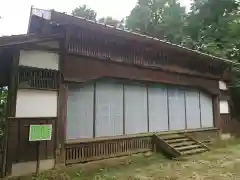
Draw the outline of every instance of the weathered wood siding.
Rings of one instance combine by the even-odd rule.
[[[72,53],[84,55],[90,57],[95,57],[103,59],[108,59],[114,61],[148,67],[151,67],[191,74],[200,75],[207,77],[218,77],[222,71],[222,67],[204,59],[203,57],[199,56],[196,58],[190,55],[177,51],[172,51],[171,47],[167,47],[159,43],[157,46],[153,43],[143,44],[136,41],[100,32],[96,33],[95,31],[90,30],[86,28],[76,28],[72,29],[71,36],[68,46],[69,53]]]
[[[68,55],[66,60],[64,64],[63,73],[65,81],[85,82],[96,79],[104,77],[122,78],[126,79],[137,80],[152,82],[183,85],[197,87],[206,91],[212,94],[217,94],[220,92],[218,86],[218,81],[197,77],[184,75],[176,73],[172,73],[164,72],[159,70],[155,70],[128,65],[125,65],[121,63],[117,63],[110,61],[106,60],[104,61],[98,60],[91,58],[87,58],[75,56]]]
[[[44,141],[40,143],[40,159],[51,159],[55,157],[55,132],[56,117],[52,118],[12,118],[8,119],[8,121],[10,129],[9,138],[10,144],[9,151],[11,151],[11,159],[13,163],[32,161],[36,161],[37,159],[36,160],[37,147],[36,142],[29,142],[29,126],[32,124],[52,124],[53,128],[52,140],[50,141]]]

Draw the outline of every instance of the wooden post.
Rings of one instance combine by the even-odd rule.
[[[96,136],[96,82],[94,82],[93,85],[93,138],[97,137]]]
[[[37,160],[36,165],[36,174],[38,177],[39,173],[40,161],[40,141],[37,141],[36,144],[36,162]]]
[[[67,106],[66,103],[66,89],[64,83],[63,75],[63,71],[64,63],[66,59],[66,55],[68,51],[68,46],[71,34],[71,30],[69,26],[67,26],[65,30],[65,33],[64,38],[59,41],[60,48],[59,61],[59,70],[60,72],[59,77],[59,81],[58,100],[58,119],[56,123],[56,145],[55,147],[56,151],[55,156],[56,154],[56,165],[65,165],[65,136],[66,116],[65,114]]]
[[[148,131],[147,132],[151,131],[150,130],[150,124],[149,120],[150,122],[149,117],[149,85],[146,86],[147,96],[147,127]]]
[[[19,62],[20,50],[16,49],[15,49],[13,53],[13,57],[12,62],[10,74],[10,80],[8,90],[8,97],[7,104],[8,102],[7,109],[6,129],[5,150],[5,155],[4,159],[5,163],[3,168],[4,170],[4,175],[11,175],[12,171],[12,165],[13,161],[12,157],[14,157],[15,151],[13,144],[13,142],[17,142],[13,139],[18,138],[12,136],[12,130],[11,125],[12,127],[11,119],[8,118],[11,117],[15,117],[16,107],[17,90],[18,76],[18,70]]]
[[[220,129],[220,133],[221,131],[221,118],[220,114],[219,99],[219,95],[215,95],[213,98],[213,112],[214,122],[214,126],[219,129]]]
[[[169,105],[169,88],[166,88],[167,92],[167,105],[168,119],[168,130],[170,130],[170,118]]]

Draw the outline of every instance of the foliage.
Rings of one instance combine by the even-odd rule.
[[[96,11],[92,10],[92,9],[87,7],[86,5],[81,5],[83,6],[76,7],[72,12],[72,14],[73,16],[82,17],[89,20],[93,20],[96,21],[96,17],[97,15]]]
[[[140,31],[142,33],[146,34],[175,43],[180,44],[182,40],[182,38],[185,16],[186,16],[185,12],[185,8],[180,6],[180,3],[176,0],[139,0],[137,4],[130,14],[127,18],[126,24],[127,28]]]
[[[234,0],[194,0],[191,7],[191,11],[188,15],[186,19],[186,25],[185,32],[191,39],[193,43],[190,48],[199,50],[203,52],[226,58],[232,59],[236,55],[236,51],[234,47],[237,45],[236,41],[239,41],[239,35],[236,34],[236,32],[239,27],[239,23],[240,22],[236,21],[239,17],[238,13],[239,3]]]
[[[77,7],[72,11],[72,15],[75,16],[84,18],[90,20],[97,21],[96,16],[97,18],[97,13],[96,11],[92,9],[87,7],[87,5],[83,5],[78,7]],[[112,26],[116,27],[120,27],[123,28],[123,24],[124,20],[118,21],[120,20],[115,19],[110,16],[106,16],[108,17],[101,17],[98,21],[98,22],[106,24]]]
[[[178,44],[213,55],[231,59],[238,59],[240,54],[239,50],[240,38],[239,32],[240,28],[240,17],[239,10],[240,6],[238,1],[234,0],[194,0],[191,5],[191,11],[186,14],[185,8],[181,7],[178,0],[139,0],[135,7],[127,18],[126,24],[129,29],[136,30],[146,34]]]

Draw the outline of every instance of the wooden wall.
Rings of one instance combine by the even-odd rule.
[[[32,161],[36,161],[36,153],[37,149],[36,142],[29,142],[29,127],[30,125],[39,124],[51,124],[53,127],[52,141],[44,141],[40,143],[40,159],[50,159],[54,158],[55,148],[55,137],[56,139],[55,125],[57,118],[55,117],[53,118],[12,118],[8,119],[10,127],[9,142],[11,142],[9,147],[11,152],[11,159],[12,163],[23,162]]]
[[[63,70],[64,80],[67,81],[84,82],[100,78],[108,77],[119,78],[134,80],[153,82],[171,84],[181,85],[188,86],[197,87],[206,91],[212,94],[219,94],[218,81],[214,80],[197,77],[191,76],[175,73],[169,73],[158,70],[153,70],[151,69],[138,67],[130,65],[125,65],[121,63],[117,63],[106,60],[99,60],[92,58],[86,58],[72,55],[68,55],[64,64]]]
[[[43,57],[34,51],[34,56],[29,50],[28,52],[30,56],[26,56],[27,51],[24,56],[20,56],[21,54],[19,49],[16,49],[13,55],[13,60],[11,70],[11,77],[9,89],[8,103],[7,124],[7,142],[6,155],[7,153],[6,162],[6,173],[10,175],[12,172],[12,165],[15,163],[32,161],[36,161],[37,157],[36,156],[37,147],[35,142],[29,142],[29,129],[30,125],[39,124],[51,124],[53,129],[52,140],[40,143],[40,159],[55,159],[56,139],[56,125],[58,117],[57,116],[57,92],[59,89],[59,84],[57,78],[59,74],[55,67],[57,67],[56,63],[58,59],[58,55],[54,56],[49,56],[48,60],[54,59],[54,68],[50,67],[45,63],[46,67],[38,67],[38,61],[35,60],[40,60],[43,58],[47,61],[46,56]],[[39,105],[39,101],[34,100],[37,95],[30,95],[32,99],[27,102],[24,100],[19,104],[21,98],[18,92],[23,90],[31,92],[40,92],[51,93],[55,90],[54,104],[55,110],[47,115],[46,113],[46,109],[40,113],[39,108],[46,107],[51,104],[46,102]],[[22,106],[26,108],[24,114],[20,115],[16,111],[24,112],[21,110]],[[45,71],[53,71],[56,73],[49,73]],[[19,66],[19,60],[21,61],[21,65],[25,66]],[[34,63],[32,65],[26,63],[28,62]],[[25,107],[28,102],[28,108]],[[50,54],[46,52],[45,54]],[[43,54],[42,52],[39,54]],[[43,65],[44,63],[40,64]]]

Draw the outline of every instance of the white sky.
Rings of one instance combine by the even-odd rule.
[[[135,5],[138,0],[120,0],[122,1],[116,0],[66,0],[68,1],[62,0],[0,0],[0,15],[3,19],[0,19],[0,36],[4,35],[21,34],[26,34],[29,17],[31,4],[32,5],[37,8],[46,9],[53,9],[57,11],[70,13],[74,8],[80,5],[87,4],[87,6],[93,9],[98,13],[98,17],[102,17],[111,16],[119,20],[127,16]],[[191,0],[180,0],[183,6],[189,6]]]

